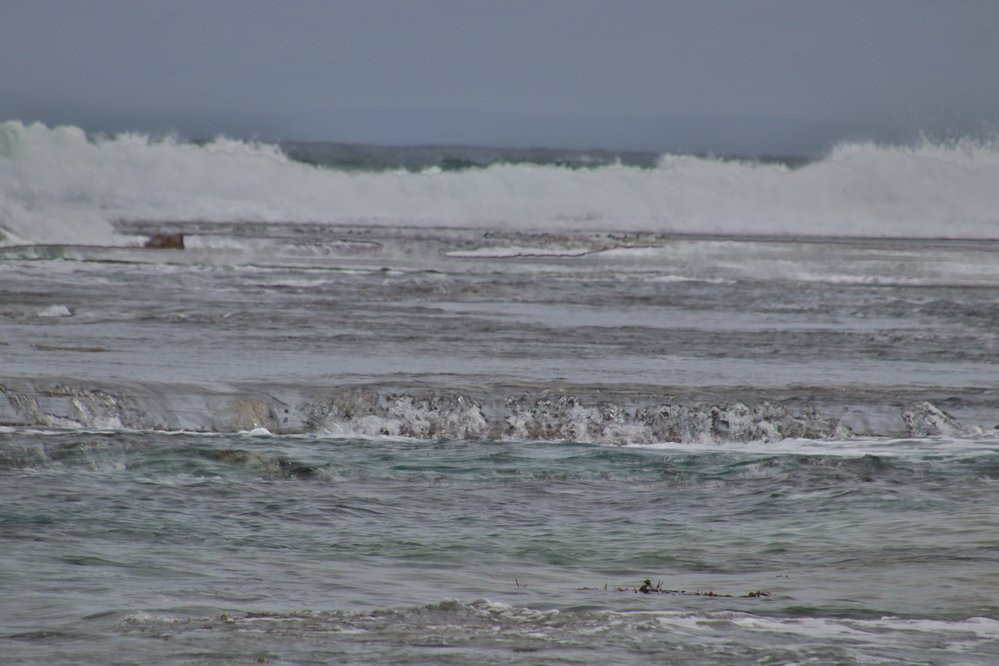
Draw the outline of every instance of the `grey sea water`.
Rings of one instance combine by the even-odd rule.
[[[6,122],[0,130],[0,662],[54,664],[589,663],[768,664],[817,663],[991,664],[999,662],[999,263],[996,236],[999,153],[992,145],[842,146],[813,161],[461,148],[251,144],[222,138],[200,143],[137,136],[89,137],[80,130]]]
[[[119,224],[120,233],[184,232],[186,250],[34,245],[1,250],[0,555],[2,654],[11,663],[994,663],[999,657],[999,515],[995,502],[999,469],[996,265],[993,244],[937,241],[730,239],[646,235],[494,233],[443,228],[132,222]]]
[[[279,663],[604,662],[747,663],[890,661],[914,663],[987,663],[999,656],[993,502],[997,464],[993,440],[963,442],[923,440],[737,447],[616,448],[567,442],[335,440],[317,437],[85,432],[3,433],[5,653],[16,660],[52,663]],[[643,577],[675,593],[638,594]]]

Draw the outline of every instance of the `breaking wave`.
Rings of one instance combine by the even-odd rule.
[[[821,159],[793,169],[784,164],[664,154],[655,169],[614,164],[582,169],[540,164],[501,164],[450,171],[353,172],[319,167],[291,160],[278,146],[220,138],[204,144],[128,133],[109,138],[89,137],[80,129],[8,121],[0,126],[0,244],[34,243],[128,245],[139,241],[114,233],[115,220],[291,221],[320,223],[446,225],[488,229],[613,230],[688,233],[975,238],[999,236],[999,148],[992,142],[923,143],[909,146],[882,146],[869,143],[842,144]]]
[[[408,438],[417,440],[504,441],[565,441],[622,446],[669,442],[703,444],[746,442],[775,442],[787,439],[846,440],[856,436],[852,428],[826,410],[810,404],[793,406],[774,400],[715,402],[650,397],[628,401],[595,401],[559,390],[511,393],[483,400],[460,392],[419,390],[395,392],[366,388],[344,388],[294,404],[271,397],[202,393],[182,396],[159,394],[152,385],[135,390],[64,384],[41,389],[0,385],[0,425],[65,429],[189,431],[248,434],[298,434],[334,438]],[[969,438],[984,434],[980,426],[967,425],[929,402],[912,402],[898,411],[895,426],[855,433],[860,436],[893,436]]]

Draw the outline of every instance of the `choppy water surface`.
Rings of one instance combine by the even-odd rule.
[[[547,442],[380,441],[297,437],[109,432],[2,432],[0,518],[4,527],[5,652],[24,660],[133,662],[372,661],[600,662],[610,660],[713,662],[884,659],[912,662],[988,662],[999,658],[995,492],[999,467],[996,440],[791,441],[770,449],[763,445],[626,448]],[[633,591],[647,577],[678,594],[643,594]]]
[[[925,146],[909,149],[846,145],[814,163],[789,164],[665,157],[654,165],[584,157],[464,155],[485,162],[389,164],[350,166],[353,155],[298,155],[325,168],[290,161],[278,148],[218,140],[204,146],[137,138],[90,140],[79,131],[4,123],[0,130],[0,442],[0,659],[18,663],[930,663],[994,664],[999,660],[999,298],[993,146]],[[143,248],[156,234],[181,234],[184,249]]]
[[[872,241],[789,244],[768,240],[646,239],[639,251],[603,250],[588,254],[502,252],[466,231],[383,231],[366,252],[313,238],[310,251],[264,226],[256,239],[232,237],[230,249],[206,248],[169,251],[109,248],[10,248],[4,257],[0,475],[3,653],[16,661],[131,663],[566,662],[786,663],[803,662],[993,663],[999,656],[999,535],[995,276],[989,246]],[[508,246],[586,247],[605,242],[588,234],[543,239],[529,235],[506,240]],[[636,591],[647,578],[659,591]]]

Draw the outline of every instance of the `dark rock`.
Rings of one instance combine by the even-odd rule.
[[[181,233],[160,233],[152,236],[144,245],[145,248],[154,249],[171,249],[184,250],[184,235]]]

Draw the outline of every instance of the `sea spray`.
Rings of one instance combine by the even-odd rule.
[[[277,145],[221,138],[201,144],[129,133],[113,137],[89,137],[80,129],[9,121],[0,125],[0,233],[11,243],[139,244],[136,238],[115,236],[110,223],[118,220],[290,221],[335,224],[461,226],[484,229],[641,231],[751,235],[996,238],[999,228],[999,152],[994,143],[971,142],[937,143],[926,140],[911,146],[882,146],[870,143],[839,144],[824,158],[793,168],[774,162],[663,155],[655,169],[613,164],[591,168],[505,163],[451,170],[349,172],[291,161]]]

